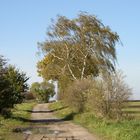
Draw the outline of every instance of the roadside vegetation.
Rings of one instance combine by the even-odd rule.
[[[27,82],[29,78],[27,77],[25,73],[19,70],[19,69],[12,65],[8,64],[6,59],[2,56],[0,54],[0,140],[13,140],[17,139],[20,140],[24,139],[22,134],[15,134],[13,133],[13,129],[17,127],[23,127],[29,125],[25,120],[28,120],[30,117],[30,112],[27,111],[32,109],[35,104],[34,102],[29,102],[25,103],[26,100],[27,102],[27,98],[29,99],[33,99],[33,95],[31,98],[31,94],[27,93],[28,89],[28,85]]]
[[[101,136],[107,139],[118,140],[138,140],[140,136],[139,132],[140,128],[139,121],[134,119],[126,110],[128,105],[127,101],[131,98],[132,92],[131,88],[125,83],[124,77],[123,73],[116,69],[117,56],[116,51],[116,47],[121,44],[119,36],[117,33],[112,31],[109,27],[104,25],[96,16],[85,13],[80,13],[77,17],[73,19],[69,19],[64,16],[58,16],[56,20],[57,21],[53,20],[52,25],[48,29],[47,34],[47,38],[44,42],[38,43],[41,51],[44,57],[37,65],[39,75],[43,77],[43,79],[47,81],[50,80],[58,81],[59,92],[58,93],[58,99],[62,102],[53,103],[51,106],[52,109],[58,109],[57,113],[57,115],[65,119],[71,119],[76,122],[88,128],[90,131],[95,132]],[[59,109],[66,106],[66,109]]]
[[[21,71],[17,68],[16,67],[9,64],[7,64],[7,60],[2,56],[0,54],[0,114],[4,116],[5,117],[10,117],[11,111],[15,104],[22,103],[24,98],[23,93],[24,93],[28,90],[28,86],[27,82],[29,78],[27,77],[25,73]]]
[[[78,124],[86,128],[92,133],[98,135],[101,140],[140,140],[140,122],[138,118],[136,119],[124,119],[120,121],[116,121],[102,118],[96,117],[94,113],[92,112],[86,111],[82,113],[74,113],[72,109],[69,107],[65,107],[65,108],[62,107],[66,106],[60,101],[49,104],[51,105],[50,106],[50,109],[57,109],[56,115],[60,118],[63,118],[67,120],[72,120],[73,122]],[[61,109],[59,108],[63,108],[63,109]],[[140,102],[139,103],[140,105]]]
[[[12,140],[16,139],[20,140],[20,139],[22,140],[23,139],[23,135],[21,134],[13,133],[13,129],[17,128],[18,127],[26,127],[28,126],[29,128],[29,123],[23,120],[30,119],[31,115],[30,117],[31,113],[27,111],[30,110],[32,110],[33,106],[37,103],[33,102],[26,102],[28,103],[23,103],[15,105],[13,109],[11,110],[12,114],[10,118],[4,118],[1,114],[0,117],[0,140]]]

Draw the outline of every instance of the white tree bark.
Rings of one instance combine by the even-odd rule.
[[[60,60],[65,60],[63,58],[59,57],[52,53],[51,54],[52,56]]]
[[[77,79],[74,74],[71,68],[70,67],[69,63],[67,62],[68,69],[70,73],[75,80]],[[71,59],[69,57],[69,47],[68,49],[67,44],[65,44],[67,56],[67,60]]]
[[[84,73],[86,67],[86,63],[87,53],[84,57],[84,61],[82,71],[81,75],[81,79],[83,79]]]
[[[72,76],[75,80],[77,79],[71,69],[69,64],[67,64],[69,71]]]

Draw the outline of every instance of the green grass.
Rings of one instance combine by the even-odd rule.
[[[91,132],[99,136],[100,139],[107,140],[140,140],[140,121],[138,120],[127,120],[119,122],[109,121],[101,119],[95,117],[93,113],[89,112],[87,112],[80,114],[76,114],[73,118],[73,120],[74,122],[79,124],[86,128]],[[56,113],[57,116],[63,118],[67,118],[68,115],[69,117],[71,113],[72,115],[72,110],[69,108],[59,109],[60,108],[64,107],[63,106],[61,102],[56,102],[51,104],[50,103],[50,108],[53,109],[58,109],[58,110]]]
[[[14,140],[15,138],[19,140],[21,140],[18,138],[21,138],[20,134],[18,135],[15,136],[17,137],[13,136],[16,134],[12,133],[13,128],[20,127],[28,126],[30,124],[21,120],[23,119],[20,118],[27,119],[31,118],[30,117],[30,114],[32,114],[25,110],[32,110],[32,109],[35,104],[34,102],[29,102],[31,103],[25,103],[19,104],[14,107],[14,109],[12,109],[12,116],[10,118],[6,119],[4,119],[0,114],[0,140]]]

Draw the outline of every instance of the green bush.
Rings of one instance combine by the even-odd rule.
[[[40,83],[36,82],[31,85],[30,92],[34,94],[34,95],[38,100],[42,102],[47,102],[45,103],[49,102],[49,99],[54,96],[55,92],[54,90],[54,86],[53,83],[49,83],[48,81],[45,81]]]
[[[24,100],[23,99],[22,93],[28,90],[27,80],[30,78],[26,77],[26,74],[22,72],[18,69],[16,67],[9,65],[7,65],[6,61],[1,55],[0,58],[0,114],[3,108],[11,108],[15,105],[14,104],[20,103]]]
[[[52,93],[54,93],[54,91],[50,88],[48,88],[44,90],[40,90],[38,94],[39,96],[40,101],[42,101],[46,103],[48,103]]]

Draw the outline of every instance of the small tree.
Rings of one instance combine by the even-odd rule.
[[[51,83],[45,81],[41,83],[36,82],[34,83],[33,83],[30,89],[31,92],[34,93],[39,100],[45,102],[49,102],[49,99],[54,96],[55,92],[54,89],[54,85]]]
[[[27,78],[25,73],[18,71],[20,70],[14,67],[15,66],[10,66],[6,65],[6,60],[1,57],[0,58],[0,112],[5,108],[12,108],[14,104],[23,102],[22,101],[23,97],[21,93],[25,92],[28,88],[28,87],[27,83],[26,83],[29,78],[28,77]]]

